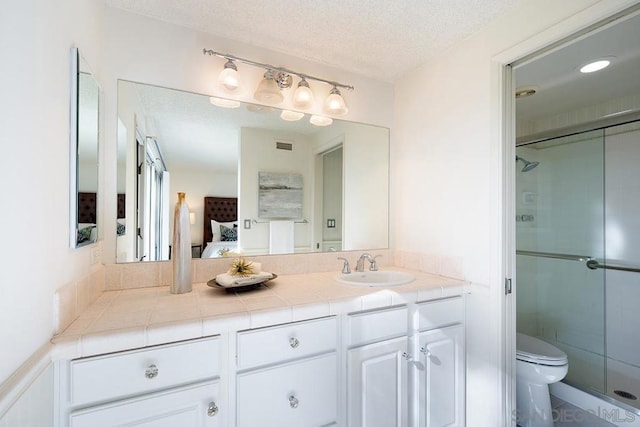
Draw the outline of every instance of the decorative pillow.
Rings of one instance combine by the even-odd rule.
[[[229,227],[222,225],[220,225],[221,242],[222,241],[237,241],[237,226],[235,227]]]
[[[237,228],[238,224],[237,222],[225,222],[221,223],[214,220],[211,220],[212,242],[215,242],[223,240],[222,239],[220,226],[223,225],[230,228]]]
[[[92,231],[95,226],[94,225],[92,226],[88,226],[83,228],[79,228],[77,232],[77,243],[81,243],[90,240]]]

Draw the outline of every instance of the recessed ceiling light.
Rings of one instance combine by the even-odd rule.
[[[579,69],[581,73],[590,73],[602,70],[603,69],[610,65],[611,61],[610,59],[600,59],[595,61],[594,61],[584,65],[579,68],[581,69]]]

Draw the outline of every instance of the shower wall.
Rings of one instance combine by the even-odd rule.
[[[519,216],[516,228],[517,249],[544,253],[569,254],[602,258],[604,254],[604,187],[603,139],[602,130],[561,138],[518,149],[518,154],[530,160],[540,161],[540,166],[529,172],[517,172],[517,200],[516,211]],[[594,271],[587,269],[584,262],[518,255],[516,268],[518,331],[543,338],[565,351],[570,359],[567,380],[580,386],[605,392],[605,319],[604,274],[601,270]]]
[[[590,256],[611,264],[640,267],[640,127],[636,124],[595,131],[518,148],[517,154],[531,161],[539,161],[541,165],[529,172],[517,170],[516,221],[517,250]],[[583,262],[518,255],[516,268],[517,316],[517,331],[541,337],[564,350],[569,355],[569,372],[565,380],[582,388],[598,391],[635,406],[640,403],[614,394],[614,390],[622,390],[640,396],[640,274],[607,270],[589,270]]]
[[[606,215],[606,258],[608,263],[640,268],[640,131],[637,124],[609,128],[606,132],[605,159],[606,178],[605,185]],[[615,389],[629,392],[640,398],[640,273],[606,270],[606,294],[607,394],[613,395]],[[637,407],[640,406],[639,400],[629,400],[615,394],[616,398]]]

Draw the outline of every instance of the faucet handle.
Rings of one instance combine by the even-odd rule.
[[[382,255],[376,255],[370,259],[370,271],[378,271],[378,266],[376,261],[374,260],[377,258],[381,256]]]
[[[345,261],[344,262],[342,270],[342,274],[350,274],[351,272],[351,271],[348,260],[347,259],[342,257],[338,257],[337,259]]]

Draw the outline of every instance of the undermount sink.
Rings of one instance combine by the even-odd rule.
[[[366,286],[373,287],[378,286],[382,287],[387,286],[397,286],[409,283],[415,280],[415,277],[409,273],[400,271],[381,270],[379,271],[353,272],[349,274],[341,274],[336,279],[338,282],[349,285],[360,286]]]

